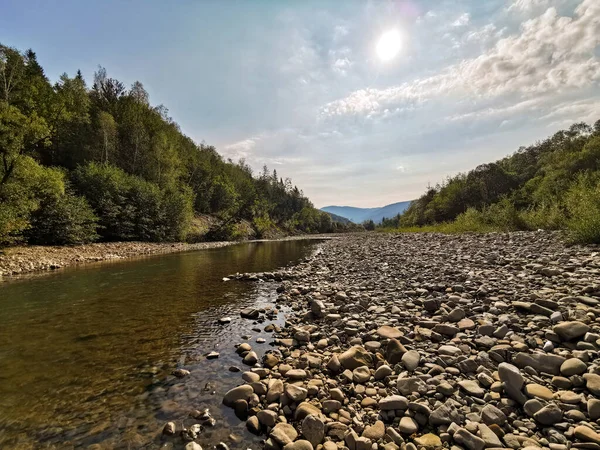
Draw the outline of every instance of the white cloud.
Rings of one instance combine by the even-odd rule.
[[[255,147],[260,139],[260,137],[256,137],[248,138],[225,146],[223,150],[226,156],[233,159],[246,158]]]
[[[497,29],[496,25],[490,23],[480,28],[467,32],[463,38],[467,41],[471,41],[476,42],[481,44],[486,43],[492,39],[498,39],[502,36],[506,29]]]
[[[452,24],[453,27],[462,27],[468,25],[470,21],[470,14],[468,13],[464,13],[456,19]]]
[[[584,121],[588,123],[592,123],[600,119],[600,99],[585,99],[587,100],[574,101],[576,102],[571,101],[552,106],[551,111],[539,118],[539,120],[555,120],[549,125],[552,126],[558,124],[562,126],[573,123],[575,121]]]
[[[466,120],[473,121],[488,118],[492,118],[523,113],[540,107],[543,103],[544,99],[531,99],[506,106],[488,107],[466,113],[456,114],[448,117],[448,121],[462,121]]]
[[[348,70],[351,66],[352,64],[348,58],[339,58],[333,63],[332,68],[334,72],[344,76],[346,75]]]
[[[536,10],[548,8],[549,6],[549,0],[512,0],[507,8],[508,11],[522,13],[530,13]]]
[[[376,115],[387,109],[402,107],[406,104],[419,104],[436,97],[456,95],[468,95],[486,98],[512,93],[532,97],[568,89],[585,87],[600,81],[600,62],[596,52],[600,42],[600,2],[596,0],[584,0],[576,9],[574,18],[557,15],[556,9],[550,7],[544,14],[523,23],[519,33],[499,40],[494,47],[479,56],[451,66],[437,75],[415,80],[385,89],[368,88],[355,91],[346,97],[326,104],[321,110],[321,116],[352,115]]]

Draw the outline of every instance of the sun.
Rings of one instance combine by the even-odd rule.
[[[398,54],[402,47],[402,39],[399,31],[394,29],[386,32],[381,35],[376,46],[376,51],[378,56],[380,60],[384,61],[388,61],[394,58]]]

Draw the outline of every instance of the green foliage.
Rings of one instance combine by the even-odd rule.
[[[433,188],[429,188],[425,194],[413,202],[403,215],[387,220],[381,225],[385,228],[418,229],[450,232],[473,231],[501,231],[569,228],[573,240],[577,242],[595,242],[600,214],[595,196],[598,192],[593,181],[600,175],[600,120],[592,127],[584,123],[577,123],[545,140],[529,147],[520,149],[514,154],[495,163],[483,165],[465,174],[460,174]]]
[[[31,225],[26,233],[29,243],[47,245],[63,245],[82,244],[95,241],[98,237],[96,230],[98,220],[87,201],[82,197],[67,192],[63,195],[58,197],[51,197],[42,202],[40,206],[31,216]]]
[[[20,160],[27,155],[31,155],[37,150],[46,145],[49,130],[44,119],[40,117],[34,112],[28,116],[24,115],[19,109],[5,102],[0,100],[0,155],[3,173],[0,179],[0,184],[4,184],[8,182]]]
[[[376,230],[375,229],[375,224],[373,220],[369,220],[367,221],[366,221],[362,224],[365,230],[370,231]]]
[[[99,218],[100,234],[105,240],[118,240],[169,241],[184,239],[193,215],[193,197],[190,188],[174,189],[160,189],[157,185],[127,173],[114,166],[91,163],[76,169],[73,174],[74,184],[87,199]]]
[[[151,106],[148,94],[141,83],[136,81],[129,89],[120,81],[108,76],[106,69],[98,68],[90,90],[79,71],[73,78],[64,73],[54,85],[49,82],[33,51],[22,52],[0,44],[0,191],[3,201],[0,207],[0,244],[28,239],[32,242],[50,242],[49,230],[55,229],[56,242],[73,243],[93,239],[92,215],[78,196],[84,196],[98,218],[98,235],[104,240],[135,239],[154,241],[184,239],[194,215],[214,215],[226,224],[219,234],[236,237],[249,234],[241,223],[253,224],[253,234],[267,235],[271,229],[285,229],[291,232],[341,231],[350,227],[332,223],[329,217],[322,216],[298,188],[265,167],[261,174],[254,176],[250,167],[242,160],[237,163],[222,158],[213,147],[203,144],[199,145],[182,133],[163,105]],[[22,173],[43,173],[42,179],[51,184],[53,170],[49,167],[59,167],[73,179],[74,192],[62,198],[63,193],[50,199],[38,192],[33,184],[42,185],[37,175],[29,179]],[[76,230],[60,232],[58,228],[68,226]],[[70,219],[61,223],[60,212]],[[64,182],[61,177],[58,184],[64,192]],[[46,229],[42,224],[42,220],[49,221]],[[36,230],[24,234],[33,225]],[[195,228],[195,239],[200,239]]]
[[[255,216],[252,223],[253,227],[256,232],[257,238],[265,238],[270,230],[273,230],[275,227],[275,225],[271,219],[266,215],[261,216]]]
[[[214,213],[232,213],[235,208],[236,208],[238,200],[238,194],[232,182],[223,176],[221,175],[215,179],[210,188],[210,210]]]
[[[322,211],[317,210],[311,207],[305,207],[293,217],[296,224],[296,228],[307,233],[329,233],[333,231],[333,223],[330,215]]]
[[[567,223],[572,242],[589,244],[591,243],[600,244],[600,174],[596,173],[592,176],[590,175],[580,177],[572,186],[567,194],[567,206],[569,213],[569,218]]]
[[[566,228],[566,214],[565,207],[557,203],[552,203],[547,205],[543,205],[536,207],[532,207],[519,211],[520,217],[524,225],[524,229],[535,231],[540,229],[551,230],[560,230]]]
[[[23,234],[30,226],[30,215],[37,210],[44,201],[56,199],[64,194],[64,177],[62,171],[52,168],[43,167],[30,157],[24,156],[16,161],[12,168],[11,175],[6,182],[0,184],[0,244],[5,245],[23,241]],[[0,178],[6,174],[5,169],[0,166]]]

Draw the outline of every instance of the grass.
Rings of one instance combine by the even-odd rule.
[[[421,226],[416,226],[393,228],[381,228],[377,231],[386,232],[422,233],[432,232],[450,234],[471,232],[479,233],[519,231],[531,231],[540,229],[551,230],[564,230],[567,234],[567,241],[571,244],[600,244],[600,182],[596,178],[582,177],[567,191],[563,204],[555,203],[525,210],[517,210],[511,202],[506,199],[479,210],[472,208],[461,214],[453,221]]]

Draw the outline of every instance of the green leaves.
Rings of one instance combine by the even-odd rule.
[[[290,232],[298,230],[313,232],[333,229],[330,217],[317,211],[299,189],[266,168],[264,174],[254,178],[250,167],[244,162],[225,161],[212,146],[196,143],[182,132],[163,105],[153,107],[141,82],[135,82],[128,91],[121,81],[110,77],[103,67],[95,73],[92,88],[88,89],[80,71],[72,78],[64,73],[53,86],[48,80],[33,51],[22,52],[0,44],[0,244],[27,239],[33,243],[84,243],[99,237],[105,240],[184,240],[194,214],[209,214],[219,218],[226,236],[244,234],[239,230],[252,224],[255,234],[264,235],[280,227]],[[72,193],[65,182],[69,177],[73,179]]]
[[[518,152],[495,163],[482,165],[471,171],[448,179],[442,184],[428,190],[426,194],[414,201],[403,215],[393,220],[386,221],[385,226],[408,227],[434,225],[438,231],[481,231],[549,228],[554,229],[568,227],[576,242],[595,242],[599,233],[600,209],[596,200],[598,194],[597,185],[590,181],[600,176],[600,120],[592,127],[584,123],[576,123],[567,130],[559,131],[549,138],[527,148],[521,147]]]
[[[80,166],[73,174],[74,185],[86,198],[99,218],[99,234],[106,240],[174,241],[184,239],[193,215],[193,197],[189,188],[183,187],[179,189],[171,188],[161,189],[155,184],[126,173],[122,170],[113,166],[90,163],[85,166]]]

